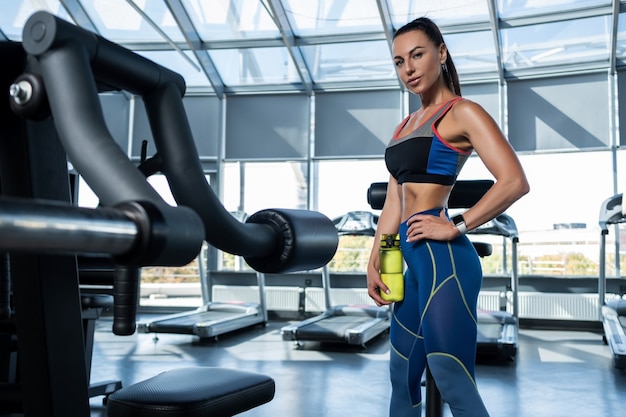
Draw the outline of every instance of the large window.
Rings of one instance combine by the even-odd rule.
[[[317,210],[331,218],[341,216],[351,211],[365,210],[372,211],[367,199],[367,190],[373,182],[387,182],[389,177],[384,161],[380,159],[373,160],[347,160],[317,161],[317,168],[318,180],[317,184],[318,192],[318,205]]]
[[[598,223],[600,205],[607,198],[613,195],[612,171],[613,167],[611,151],[521,155],[520,158],[529,180],[531,188],[530,193],[514,204],[506,213],[514,219],[519,232],[519,267],[521,275],[574,276],[598,276],[598,270],[600,229]],[[478,158],[471,158],[461,175],[463,179],[492,178],[482,165]],[[499,253],[499,249],[494,249],[494,254]]]
[[[223,184],[224,206],[231,212],[241,211],[249,215],[261,210],[269,208],[279,208],[302,209],[307,207],[308,176],[306,163],[295,161],[281,161],[279,162],[229,162],[224,164],[223,175]]]

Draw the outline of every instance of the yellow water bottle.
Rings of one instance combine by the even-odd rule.
[[[399,234],[381,234],[380,247],[380,268],[381,278],[390,291],[389,295],[381,290],[381,298],[387,301],[397,302],[403,300],[404,296],[404,285],[403,268],[404,264],[400,247],[400,238]]]

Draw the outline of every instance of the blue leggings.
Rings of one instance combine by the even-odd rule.
[[[421,380],[427,363],[444,401],[449,404],[454,417],[464,416],[480,417],[489,416],[476,387],[474,374],[475,366],[477,327],[476,318],[476,304],[482,281],[482,270],[479,258],[471,242],[463,235],[449,242],[428,240],[409,243],[405,241],[408,226],[406,222],[400,224],[401,249],[408,268],[405,274],[405,296],[403,301],[395,303],[390,332],[391,349],[390,358],[390,370],[392,389],[390,408],[390,417],[421,417]],[[438,216],[442,209],[432,209],[422,213]]]

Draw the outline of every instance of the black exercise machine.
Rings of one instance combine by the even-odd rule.
[[[25,417],[89,417],[89,396],[76,255],[94,255],[110,258],[115,266],[113,285],[113,331],[120,336],[135,333],[140,267],[153,265],[174,266],[187,264],[199,253],[203,240],[225,251],[242,256],[259,272],[286,272],[319,268],[331,259],[337,247],[338,235],[331,221],[319,213],[301,210],[268,209],[252,215],[245,223],[238,222],[223,207],[205,179],[182,103],[185,87],[182,77],[93,33],[85,31],[46,12],[36,12],[24,25],[22,43],[1,42],[0,51],[4,63],[0,70],[0,88],[11,93],[11,103],[0,103],[0,251],[6,255],[0,275],[0,316],[15,319],[19,383],[0,387],[0,397],[18,402]],[[107,416],[231,416],[272,400],[275,388],[272,377],[242,370],[195,367],[168,371],[142,382],[119,389],[107,398]],[[105,125],[97,93],[109,90],[124,90],[143,98],[158,152],[149,162],[166,175],[178,207],[168,206],[117,145]],[[67,158],[100,199],[101,207],[94,210],[72,206],[69,197]]]
[[[605,343],[609,345],[612,353],[612,360],[615,368],[626,369],[626,300],[624,297],[607,300],[606,297],[607,281],[606,272],[606,237],[609,232],[609,225],[616,225],[622,223],[626,223],[626,215],[623,203],[623,198],[622,194],[617,194],[603,201],[600,209],[599,222],[601,231],[600,242],[599,269],[599,281],[598,286],[599,300],[598,304],[600,309],[599,316],[602,322],[604,332],[603,339]]]
[[[512,312],[507,311],[507,298],[505,290],[500,293],[500,310],[491,310],[479,309],[477,318],[478,322],[477,356],[484,359],[489,358],[506,361],[515,359],[518,349],[519,309],[519,287],[517,245],[519,241],[517,228],[513,219],[504,212],[484,225],[471,231],[470,235],[485,235],[502,236],[504,247],[503,251],[506,256],[506,239],[511,241],[511,259],[510,284]],[[482,242],[473,241],[475,248]],[[488,255],[483,254],[477,249],[481,258]]]

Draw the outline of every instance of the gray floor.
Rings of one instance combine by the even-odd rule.
[[[205,342],[188,335],[159,334],[156,342],[153,334],[137,334],[127,337],[113,336],[110,331],[111,321],[104,317],[99,321],[93,357],[92,381],[119,379],[126,385],[145,379],[165,370],[191,365],[231,367],[256,371],[272,376],[276,383],[276,396],[271,402],[241,414],[242,417],[269,417],[282,416],[305,417],[386,416],[390,387],[388,381],[388,336],[384,334],[369,343],[366,350],[344,346],[323,346],[309,341],[302,349],[281,338],[280,328],[288,322],[272,321],[265,327],[259,326],[221,337],[216,341]],[[519,352],[516,360],[507,364],[479,363],[477,367],[477,383],[492,416],[611,417],[626,416],[626,372],[612,367],[609,348],[602,342],[601,334],[587,332],[520,329]],[[102,396],[91,399],[93,417],[103,417]],[[451,415],[446,408],[444,415]]]

